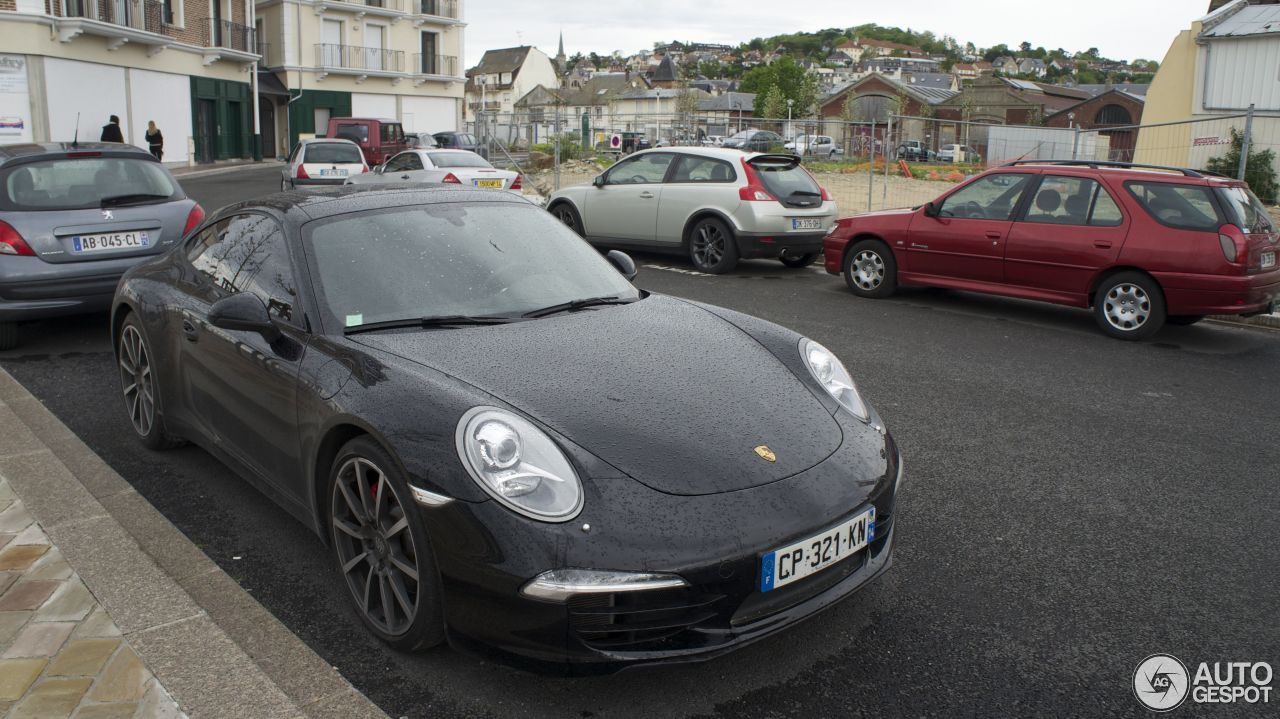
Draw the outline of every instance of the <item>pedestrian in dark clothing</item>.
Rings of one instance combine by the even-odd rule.
[[[162,160],[164,139],[162,134],[154,121],[149,121],[145,136],[147,142],[151,153],[157,160]]]
[[[109,123],[102,128],[101,141],[123,143],[124,139],[122,132],[119,125],[119,117],[111,114]]]

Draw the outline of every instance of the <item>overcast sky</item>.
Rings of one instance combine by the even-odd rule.
[[[465,0],[467,68],[476,65],[485,50],[531,43],[554,57],[559,31],[564,31],[567,54],[621,50],[625,55],[652,46],[653,42],[678,40],[733,44],[784,33],[873,23],[955,36],[961,44],[970,41],[983,48],[1003,43],[1016,48],[1023,40],[1051,49],[1062,47],[1072,52],[1097,46],[1105,58],[1132,60],[1137,58],[1162,60],[1174,36],[1207,10],[1209,0],[1160,0],[1151,3],[1128,0],[1072,0],[1046,3],[1035,0],[877,0],[811,0],[795,3],[775,0],[637,0],[605,2],[597,0]]]

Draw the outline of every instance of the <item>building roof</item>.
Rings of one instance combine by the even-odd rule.
[[[931,105],[943,102],[957,95],[956,91],[950,89],[950,83],[944,88],[927,85],[912,84],[894,79],[877,73],[873,73],[856,81],[838,87],[829,95],[820,101],[820,105],[826,105],[841,96],[851,91],[856,92],[859,87],[870,80],[878,80],[891,86],[920,102]]]
[[[529,53],[533,48],[529,46],[521,46],[517,47],[491,50],[485,52],[480,62],[471,72],[478,74],[490,74],[514,72],[522,66]]]
[[[666,55],[656,69],[652,78],[654,82],[675,82],[677,79],[676,65],[671,55]]]
[[[1215,18],[1211,25],[1200,34],[1200,39],[1221,39],[1262,35],[1280,34],[1280,5],[1249,5],[1223,10],[1220,18]]]
[[[1111,85],[1101,84],[1082,84],[1074,86],[1075,88],[1089,93],[1094,96],[1102,94],[1113,89],[1122,91],[1132,96],[1144,99],[1150,87],[1150,84],[1135,83],[1116,83]]]
[[[953,78],[950,74],[940,73],[909,72],[904,74],[903,82],[914,87],[921,88],[935,88],[949,90],[952,88]]]
[[[721,95],[702,99],[698,105],[698,111],[703,112],[749,112],[753,110],[756,95],[752,93],[728,92]]]

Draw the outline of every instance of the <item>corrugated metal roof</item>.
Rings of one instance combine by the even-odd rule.
[[[1251,5],[1241,9],[1217,24],[1201,33],[1200,39],[1219,39],[1280,33],[1280,5]]]

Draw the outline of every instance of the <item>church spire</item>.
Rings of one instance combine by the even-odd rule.
[[[558,71],[561,75],[565,75],[568,71],[567,58],[564,47],[563,30],[560,31],[558,52],[555,58],[555,64]]]

